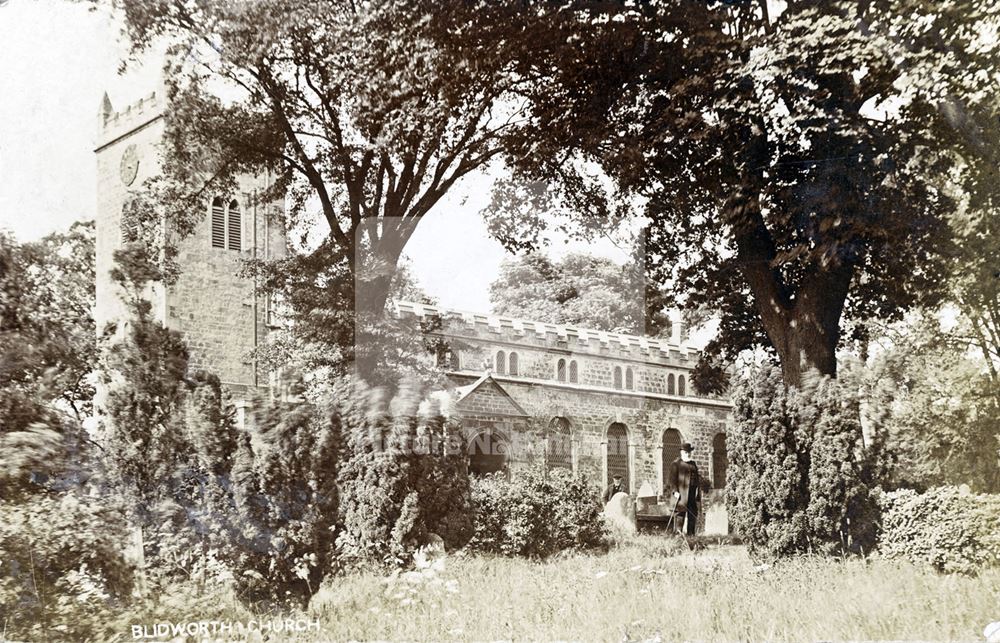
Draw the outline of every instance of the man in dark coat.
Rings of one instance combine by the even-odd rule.
[[[618,474],[613,475],[613,482],[609,484],[604,493],[603,499],[605,503],[609,502],[615,494],[621,492],[628,493],[628,489],[627,489],[623,479],[623,475]]]
[[[681,445],[680,457],[672,463],[667,477],[666,484],[671,493],[672,502],[676,502],[673,518],[675,531],[681,532],[685,531],[689,535],[694,535],[701,498],[700,477],[697,466],[692,457],[692,446],[689,442]]]

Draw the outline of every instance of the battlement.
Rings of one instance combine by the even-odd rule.
[[[618,357],[663,364],[696,360],[701,351],[682,342],[676,343],[664,338],[657,338],[556,324],[450,309],[415,302],[399,301],[393,304],[395,313],[401,317],[412,316],[422,318],[438,317],[445,322],[448,331],[461,335],[469,335],[492,341],[504,341],[509,343],[538,347],[542,344],[553,346],[571,353],[584,353],[608,357]]]
[[[165,102],[162,92],[154,91],[119,110],[114,109],[106,93],[103,97],[98,115],[98,149],[138,129],[162,116]]]

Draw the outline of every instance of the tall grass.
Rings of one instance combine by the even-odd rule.
[[[328,635],[340,640],[648,640],[844,640],[875,639],[978,640],[986,623],[1000,619],[1000,570],[990,570],[977,577],[944,576],[906,564],[877,561],[804,558],[764,568],[753,566],[741,546],[713,546],[694,552],[663,536],[639,536],[605,554],[577,554],[543,562],[479,556],[449,556],[442,571],[387,580],[370,574],[334,579],[314,600],[310,611],[319,619]]]

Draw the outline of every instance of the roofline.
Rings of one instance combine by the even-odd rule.
[[[616,332],[563,324],[555,324],[519,318],[480,313],[458,309],[445,308],[431,304],[400,300],[392,303],[395,313],[410,312],[419,316],[430,314],[458,316],[473,322],[482,321],[488,325],[501,327],[505,325],[531,327],[536,333],[542,330],[561,335],[575,335],[579,337],[599,339],[605,344],[616,340],[623,345],[654,346],[661,349],[672,349],[689,353],[700,353],[700,350],[682,343],[675,343],[666,338],[660,338]]]

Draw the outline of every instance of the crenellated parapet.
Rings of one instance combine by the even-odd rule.
[[[446,334],[497,343],[503,343],[570,353],[631,360],[653,364],[677,366],[693,366],[701,352],[684,342],[678,342],[663,338],[657,338],[520,319],[516,318],[449,309],[415,302],[400,301],[394,304],[396,313],[403,317],[440,318],[444,324]]]
[[[166,103],[162,89],[159,93],[155,91],[118,110],[114,109],[106,93],[103,97],[98,115],[98,129],[97,146],[98,150],[148,125],[163,116]]]

